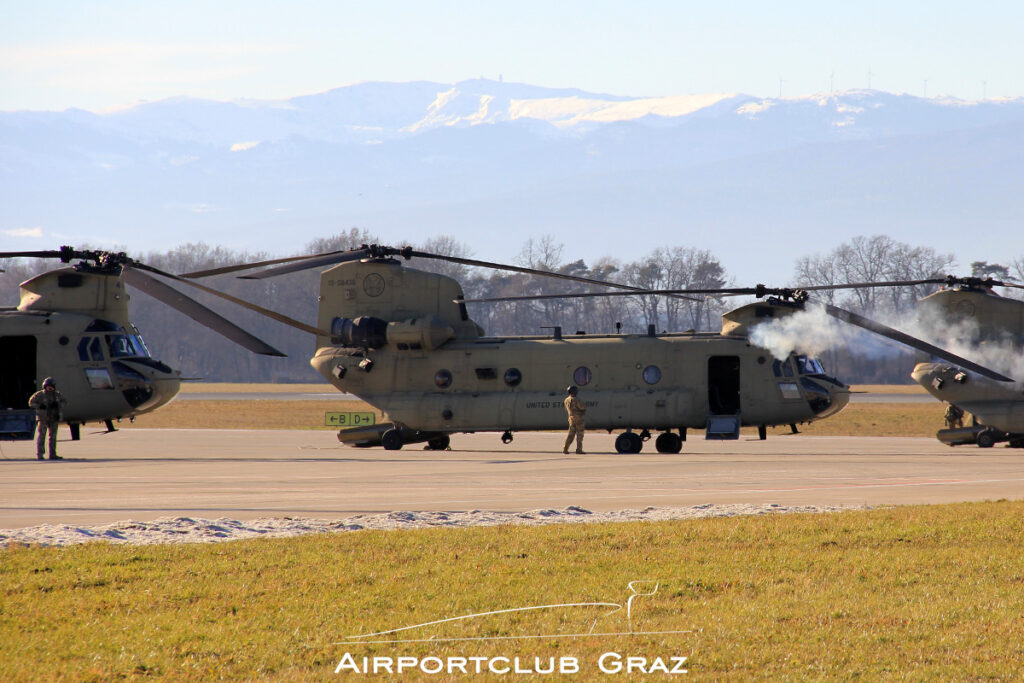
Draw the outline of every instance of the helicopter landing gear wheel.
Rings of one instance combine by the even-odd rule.
[[[511,443],[513,440],[513,435],[510,430],[507,430],[502,434],[501,439],[502,443],[505,444]]]
[[[400,432],[396,429],[389,429],[381,436],[381,443],[385,450],[400,450],[402,447],[404,442]]]
[[[447,450],[450,445],[450,436],[446,434],[429,439],[426,446],[428,450],[440,451]]]
[[[631,432],[625,432],[617,437],[615,441],[615,446],[618,453],[623,454],[636,454],[640,452],[642,448],[643,442],[642,438],[638,434]]]
[[[990,448],[996,443],[996,436],[993,430],[987,429],[978,434],[976,441],[979,448]]]
[[[660,453],[676,454],[680,452],[682,447],[682,439],[677,435],[671,432],[666,432],[661,434],[657,437],[655,442],[656,450]]]

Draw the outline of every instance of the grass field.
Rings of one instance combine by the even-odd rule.
[[[61,548],[11,546],[0,551],[0,681],[227,680],[320,680],[331,678],[343,658],[479,658],[499,665],[518,657],[526,668],[567,658],[576,662],[580,673],[549,677],[554,680],[635,680],[639,674],[604,674],[597,665],[604,653],[615,653],[606,666],[634,657],[673,666],[672,657],[686,657],[689,675],[715,680],[848,680],[911,679],[998,680],[1018,678],[1024,651],[1024,502],[1001,501],[810,515],[782,515],[651,523],[374,531],[200,545],[121,546],[99,543]],[[134,427],[322,428],[324,411],[360,408],[334,399],[322,401],[179,401],[137,420]],[[942,406],[937,403],[852,404],[839,416],[800,428],[807,434],[881,434],[932,436],[942,423]],[[627,605],[633,580],[644,595],[633,598],[628,619],[613,607],[571,607],[498,614],[390,635],[416,642],[366,644],[350,637],[451,617],[528,606],[597,602]],[[482,674],[340,675],[342,680],[532,680],[537,676],[487,673]],[[324,387],[315,386],[288,390],[318,394]],[[220,389],[224,392],[253,391],[245,386]]]
[[[575,680],[624,679],[600,674],[597,662],[604,652],[647,658],[685,656],[690,673],[704,680],[821,679],[1007,680],[1019,677],[1024,650],[1024,503],[994,502],[813,515],[785,515],[672,522],[345,533],[292,539],[270,539],[206,545],[129,547],[98,544],[66,548],[8,548],[0,557],[0,680],[324,680],[344,657],[465,657],[576,658],[581,671]],[[633,599],[629,612],[579,607],[496,615],[390,635],[422,641],[396,644],[337,644],[354,636],[456,616],[519,607],[586,602],[627,603],[629,581],[657,582],[657,593]],[[387,680],[466,680],[465,676],[405,674]],[[592,629],[599,633],[645,632],[649,634],[569,637]],[[653,584],[644,582],[637,592],[652,592]],[[557,635],[552,638],[516,638],[525,635]]]

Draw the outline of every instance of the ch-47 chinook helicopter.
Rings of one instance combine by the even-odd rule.
[[[918,304],[919,317],[929,321],[934,333],[971,346],[986,364],[1020,376],[1024,366],[1024,301],[1001,297],[993,292],[993,287],[1024,288],[1022,284],[989,279],[951,277],[921,282],[946,284],[944,288],[922,299]],[[939,430],[936,438],[951,445],[975,443],[980,447],[987,448],[1006,440],[1011,447],[1024,448],[1024,387],[1019,383],[1010,384],[972,375],[950,364],[929,361],[917,363],[911,376],[937,399],[956,405],[973,415],[976,423],[969,427]]]
[[[706,438],[737,438],[742,425],[757,426],[762,440],[769,425],[804,423],[833,415],[848,403],[849,388],[826,374],[818,360],[793,354],[779,361],[749,342],[747,333],[754,325],[804,309],[807,292],[764,288],[660,292],[672,296],[695,294],[752,294],[767,300],[742,306],[724,315],[721,333],[655,333],[652,326],[647,334],[582,334],[563,336],[558,326],[550,336],[490,337],[469,317],[460,283],[449,277],[404,266],[399,259],[424,258],[561,278],[623,290],[620,295],[647,294],[640,288],[526,268],[426,253],[412,249],[363,245],[358,249],[233,266],[182,275],[189,278],[274,266],[247,277],[259,279],[308,268],[331,266],[321,274],[317,328],[322,329],[310,364],[339,390],[358,396],[384,413],[388,422],[351,427],[338,433],[341,442],[395,450],[408,443],[427,441],[428,449],[447,449],[452,432],[499,431],[507,444],[515,431],[565,429],[566,417],[562,402],[567,384],[579,386],[589,429],[624,430],[614,442],[619,453],[638,453],[653,431],[661,432],[654,442],[659,453],[678,453],[689,429],[705,429]],[[847,311],[829,306],[829,314],[1001,381],[1007,379],[969,361]],[[373,419],[373,415],[351,414],[352,419]]]
[[[79,263],[40,274],[20,284],[20,304],[15,308],[0,308],[0,439],[28,439],[34,428],[34,412],[26,409],[30,395],[40,387],[44,377],[51,376],[68,401],[62,420],[69,424],[73,440],[78,440],[82,423],[102,420],[110,431],[114,431],[113,420],[147,413],[169,402],[178,393],[182,374],[152,356],[129,316],[127,284],[139,289],[255,353],[282,356],[280,352],[204,306],[143,271],[178,280],[175,276],[136,261],[123,254],[63,247],[58,251],[0,252],[0,258],[55,258],[66,264],[81,259]],[[274,313],[199,285],[199,288],[276,318]]]

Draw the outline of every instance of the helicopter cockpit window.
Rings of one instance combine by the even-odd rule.
[[[588,367],[580,366],[573,372],[573,380],[575,385],[580,386],[585,386],[591,382],[592,378],[592,372]]]
[[[152,355],[141,334],[138,329],[132,326],[130,335],[137,350],[141,352],[139,355],[146,357],[151,357]]]
[[[773,373],[775,377],[794,377],[793,369],[788,359],[782,360],[777,359],[773,361]]]
[[[520,370],[516,368],[509,368],[504,375],[504,381],[508,386],[513,387],[518,386],[522,380],[522,374]]]
[[[109,351],[112,358],[126,357],[145,357],[149,355],[147,350],[140,337],[133,335],[107,335],[106,339]]]
[[[79,357],[81,361],[101,361],[105,360],[103,354],[99,337],[82,337],[77,346]]]
[[[453,378],[452,373],[446,369],[436,371],[434,379],[436,386],[440,388],[447,388],[452,384]]]
[[[824,370],[820,362],[816,359],[801,355],[796,356],[797,369],[800,375],[820,374],[824,374]]]
[[[645,367],[642,374],[645,382],[652,385],[658,383],[661,378],[661,371],[659,367],[650,364],[649,366]]]

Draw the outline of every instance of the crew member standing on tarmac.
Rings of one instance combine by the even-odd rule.
[[[576,386],[571,385],[567,389],[567,396],[564,401],[564,405],[568,416],[568,432],[562,452],[566,454],[574,436],[576,440],[576,454],[585,454],[582,447],[585,426],[584,425],[584,420],[586,408],[577,396],[578,390]]]
[[[959,407],[951,403],[950,403],[945,412],[944,418],[949,429],[959,428],[963,428],[963,421],[964,411]]]
[[[29,406],[36,411],[38,436],[37,437],[37,459],[44,460],[44,447],[47,441],[46,436],[49,431],[49,460],[59,460],[64,459],[56,454],[56,440],[58,426],[62,418],[62,411],[67,402],[62,393],[57,390],[55,382],[50,376],[43,380],[43,389],[33,394],[29,400]]]

